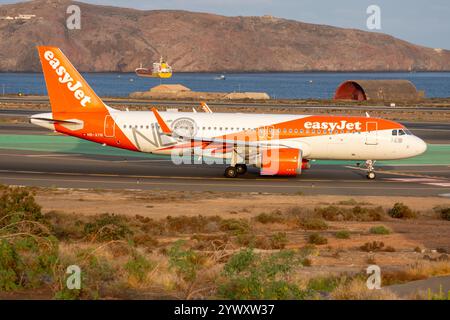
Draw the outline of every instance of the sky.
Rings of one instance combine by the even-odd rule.
[[[331,25],[339,27],[360,29],[368,31],[386,33],[410,42],[428,47],[450,49],[450,0],[311,0],[146,0],[81,0],[88,3],[153,10],[158,9],[174,9],[213,13],[230,16],[256,16],[269,15],[311,23]],[[366,22],[369,16],[366,12],[369,5],[376,5],[380,8],[381,16],[381,30],[369,30]],[[0,4],[22,2],[14,0],[0,0]]]

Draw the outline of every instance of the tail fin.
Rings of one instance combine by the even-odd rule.
[[[39,46],[38,49],[52,110],[52,114],[65,113],[106,112],[106,106],[87,83],[62,52],[59,48],[53,47]]]

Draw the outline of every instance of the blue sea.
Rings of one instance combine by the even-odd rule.
[[[432,98],[441,98],[450,97],[450,73],[431,73],[426,72],[422,73],[251,73],[225,74],[226,80],[216,80],[221,74],[201,73],[175,73],[171,79],[140,78],[133,73],[87,73],[83,74],[90,85],[101,97],[127,97],[131,92],[148,90],[152,87],[161,84],[181,84],[195,91],[218,92],[234,92],[255,91],[268,93],[272,98],[283,99],[304,99],[311,98],[328,99],[333,97],[335,91],[339,84],[346,80],[371,79],[406,79],[412,81],[419,90],[424,90],[427,97]],[[45,83],[41,73],[0,73],[0,94],[16,94],[20,92],[24,94],[46,95]]]

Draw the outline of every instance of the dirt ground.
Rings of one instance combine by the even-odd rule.
[[[349,208],[358,205],[371,207],[380,206],[387,210],[397,202],[402,202],[420,214],[416,219],[406,220],[393,219],[386,215],[381,221],[366,222],[352,221],[327,221],[328,229],[319,232],[328,239],[328,244],[319,246],[312,260],[314,266],[305,271],[311,275],[348,272],[357,272],[368,265],[369,260],[388,269],[397,269],[420,261],[426,258],[437,259],[442,253],[436,252],[444,250],[450,253],[450,222],[441,220],[432,209],[437,206],[450,206],[450,201],[442,198],[434,197],[389,197],[367,196],[356,197],[288,195],[251,193],[231,193],[227,194],[208,192],[148,191],[140,191],[68,190],[49,189],[36,191],[36,199],[45,212],[54,210],[76,215],[90,215],[110,213],[132,216],[138,215],[155,219],[164,219],[168,216],[219,216],[225,219],[238,218],[249,219],[259,234],[268,234],[279,231],[286,232],[288,239],[287,248],[299,248],[305,246],[309,235],[312,231],[299,228],[288,228],[280,224],[260,224],[251,219],[262,213],[268,213],[278,210],[283,212],[295,207],[312,211],[317,207],[332,205]],[[366,242],[382,241],[386,247],[393,247],[395,252],[366,252],[360,249]],[[375,235],[369,232],[370,227],[384,225],[393,232],[387,235]],[[335,237],[335,232],[345,230],[351,233],[351,239],[339,239]]]
[[[169,215],[175,216],[180,215],[202,215],[206,216],[219,215],[225,218],[229,217],[236,218],[250,218],[263,212],[267,213],[277,209],[283,209],[295,206],[300,206],[306,209],[312,209],[318,206],[339,205],[341,201],[348,201],[353,199],[355,204],[380,205],[387,209],[392,207],[396,202],[402,202],[414,209],[426,215],[434,215],[433,208],[440,205],[445,206],[450,206],[450,200],[439,197],[405,197],[373,196],[359,196],[309,195],[254,193],[232,193],[175,191],[138,191],[81,190],[59,189],[43,189],[37,191],[36,198],[46,211],[54,210],[68,212],[73,212],[90,215],[105,213],[113,213],[127,215],[141,215],[157,219],[164,218]]]

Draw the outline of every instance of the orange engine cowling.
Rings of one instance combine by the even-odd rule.
[[[300,174],[303,166],[301,150],[297,149],[289,148],[282,148],[278,149],[268,149],[263,151],[261,155],[260,164],[258,165],[261,169],[260,174],[263,175],[271,175],[294,176]]]

